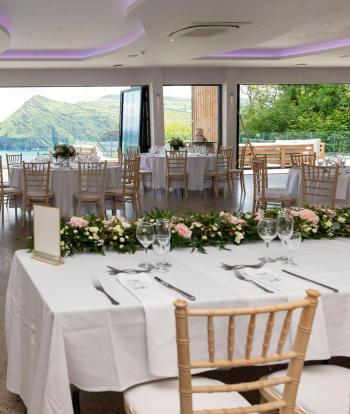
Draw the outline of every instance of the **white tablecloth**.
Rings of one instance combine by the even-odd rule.
[[[55,193],[54,206],[59,208],[61,217],[65,216],[69,217],[75,214],[74,210],[73,195],[74,193],[79,191],[79,173],[77,167],[73,167],[73,169],[63,169],[63,170],[54,168],[51,170],[50,183],[50,190]],[[120,166],[107,166],[106,183],[106,188],[121,188],[121,171]],[[9,182],[10,186],[17,187],[23,191],[24,187],[23,171],[22,168],[13,168]],[[96,209],[95,205],[82,205],[81,213],[84,214],[88,212],[91,213],[96,213]]]
[[[197,190],[201,191],[206,187],[210,187],[211,185],[210,179],[207,183],[204,183],[204,175],[206,171],[215,169],[216,158],[216,154],[210,154],[206,155],[188,155],[187,160],[187,170],[189,178],[188,187],[189,190]],[[152,171],[152,181],[153,189],[166,189],[166,157],[161,155],[141,154],[141,170]],[[180,181],[177,183],[172,181],[172,188],[182,188],[184,183]]]
[[[14,255],[6,298],[5,332],[8,355],[7,389],[20,395],[28,409],[28,414],[73,414],[69,385],[74,384],[83,390],[94,391],[111,390],[120,391],[138,383],[155,379],[150,360],[156,360],[148,347],[147,324],[144,308],[138,299],[106,272],[106,264],[120,268],[134,267],[144,259],[144,253],[139,252],[134,255],[119,255],[110,251],[106,256],[89,254],[77,255],[67,259],[64,265],[56,267],[31,259],[29,254],[22,250]],[[248,283],[236,279],[233,274],[219,267],[220,262],[233,264],[244,263],[256,263],[257,258],[267,253],[263,242],[235,247],[230,251],[221,251],[215,248],[207,248],[208,254],[191,253],[190,249],[172,251],[168,257],[173,266],[169,272],[162,274],[162,278],[196,296],[197,300],[189,305],[199,307],[217,307],[252,306],[293,300],[304,296],[305,289],[316,286],[281,273],[281,281],[272,283],[276,294],[268,294]],[[348,256],[350,240],[335,240],[305,241],[296,256],[299,266],[295,271],[340,289],[338,295],[319,287],[322,296],[308,352],[308,359],[324,359],[337,355],[350,356],[350,285]],[[174,337],[172,326],[164,326],[166,319],[162,316],[172,311],[172,295],[164,288],[167,299],[159,309],[159,329],[167,331],[167,337]],[[113,294],[120,302],[120,306],[112,306],[105,296],[92,288],[91,276],[98,276],[105,285],[110,286]],[[176,361],[171,359],[165,367],[158,366],[158,377],[176,374]],[[273,256],[282,254],[280,243],[274,242],[268,253]],[[246,335],[246,331],[237,327],[237,338],[244,342],[241,334]]]
[[[336,205],[340,207],[350,207],[350,170],[346,168],[338,178],[338,181],[336,195]],[[287,187],[290,194],[294,196],[297,200],[298,206],[302,206],[302,201],[301,168],[295,167],[289,170],[287,183]],[[322,199],[319,204],[322,204]]]

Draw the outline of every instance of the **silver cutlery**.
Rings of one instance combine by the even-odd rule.
[[[312,283],[328,289],[338,294],[339,290],[330,286],[314,280],[294,273],[284,269],[282,269],[283,272],[295,277]]]
[[[195,301],[196,299],[194,296],[172,285],[160,278],[156,276],[154,278],[157,282],[170,289],[175,291],[188,299],[192,301]]]
[[[253,284],[267,293],[273,293],[275,292],[263,286],[251,279],[244,276],[239,270],[235,270],[234,272],[236,276],[239,280],[245,281]]]
[[[114,267],[110,266],[106,266],[110,269],[109,273],[112,275],[116,275],[122,273],[131,274],[148,273],[152,271],[152,270],[156,267],[152,265],[146,269],[128,269],[130,268],[122,269],[118,269]]]
[[[119,305],[120,303],[117,301],[111,296],[106,292],[101,283],[97,278],[92,278],[92,282],[95,289],[101,293],[102,293],[110,300],[111,304],[115,305]]]
[[[222,267],[226,270],[237,270],[247,268],[258,269],[265,265],[265,262],[262,262],[258,264],[248,265],[241,264],[237,265],[230,265],[223,263],[221,263],[221,267]]]

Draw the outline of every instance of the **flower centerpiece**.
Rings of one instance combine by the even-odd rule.
[[[169,142],[170,145],[173,150],[179,150],[181,148],[185,147],[185,145],[182,139],[178,138],[172,138]]]
[[[66,165],[68,166],[70,162],[76,155],[76,151],[74,147],[75,146],[64,144],[57,144],[54,146],[54,150],[52,154],[52,156],[56,159],[56,163],[59,159],[61,162],[61,166]]]

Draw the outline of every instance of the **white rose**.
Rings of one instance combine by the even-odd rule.
[[[74,231],[73,229],[73,233],[76,234],[78,233],[78,230],[75,229]]]
[[[202,240],[207,240],[207,236],[205,235],[203,235],[202,238]]]
[[[119,245],[120,248],[124,248],[124,245],[122,244]]]
[[[113,236],[113,240],[117,240],[117,236]]]
[[[239,244],[240,242],[244,237],[243,233],[239,232],[236,232],[235,235],[235,243]]]
[[[337,221],[340,223],[345,223],[346,221],[346,219],[345,218],[340,216],[341,217],[338,217]]]
[[[122,236],[120,239],[120,243],[121,241],[123,243],[125,240]]]

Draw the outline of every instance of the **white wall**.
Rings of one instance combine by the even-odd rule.
[[[152,144],[160,145],[163,141],[164,120],[163,115],[163,85],[219,84],[223,86],[222,107],[223,118],[222,139],[223,145],[234,145],[235,141],[237,125],[237,111],[236,102],[237,84],[252,83],[350,83],[350,70],[345,68],[234,68],[212,67],[208,68],[198,67],[166,67],[162,68],[147,68],[129,69],[125,68],[113,69],[6,69],[0,70],[0,87],[29,86],[111,86],[150,85],[151,113],[152,126],[151,128]]]

